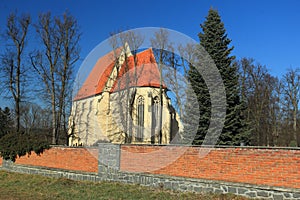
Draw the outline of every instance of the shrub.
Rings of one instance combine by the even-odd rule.
[[[0,139],[0,156],[4,158],[2,159],[8,160],[15,161],[17,157],[25,156],[28,152],[29,156],[33,150],[37,155],[39,155],[44,152],[45,149],[49,149],[50,147],[49,143],[44,140],[37,134],[31,134],[19,133],[21,134],[13,133],[9,133],[5,135]]]
[[[294,140],[292,140],[289,145],[291,147],[297,147],[297,142]]]

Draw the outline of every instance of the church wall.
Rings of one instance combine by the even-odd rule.
[[[132,119],[133,129],[132,133],[133,137],[132,143],[149,144],[151,143],[151,134],[155,131],[152,127],[152,119],[153,99],[155,96],[159,96],[159,88],[143,87],[136,88],[136,93],[132,88],[129,93],[130,101],[134,98],[133,104]],[[168,107],[168,101],[165,95],[163,95],[163,131],[162,144],[168,144],[170,137],[169,138],[170,132],[170,115]],[[121,121],[120,111],[120,105],[118,101],[120,98],[124,98],[122,106],[123,110],[126,110],[126,90],[118,92],[111,94],[112,101],[110,106],[115,108],[115,114],[112,107],[112,115],[114,120]],[[138,126],[137,121],[137,115],[138,99],[141,95],[144,100],[144,122],[143,141],[139,141],[134,138],[138,135],[136,131]],[[114,125],[119,127],[117,128],[123,127],[121,122]],[[155,143],[158,143],[158,136],[156,136]]]
[[[75,147],[77,142],[79,146],[80,145],[91,145],[95,144],[99,140],[107,140],[104,134],[105,132],[105,115],[103,115],[107,109],[100,105],[100,101],[102,105],[108,105],[108,94],[104,95],[94,96],[89,98],[74,102],[72,108],[72,113],[70,118],[73,119],[74,117],[74,131],[76,136],[80,138],[79,142],[75,139],[72,143],[72,138],[70,138],[70,141]],[[72,125],[72,123],[69,124]]]
[[[70,139],[70,144],[73,146],[81,145],[86,145],[90,146],[95,144],[98,140],[105,141],[110,141],[114,143],[125,143],[125,137],[124,130],[126,126],[125,122],[126,114],[126,102],[133,102],[133,107],[131,123],[132,123],[132,143],[138,143],[151,144],[151,136],[156,133],[155,140],[152,139],[152,142],[159,143],[158,134],[157,136],[158,130],[154,130],[152,127],[153,97],[158,96],[159,98],[159,88],[143,87],[129,90],[130,101],[126,101],[127,90],[113,93],[105,92],[100,95],[77,101],[73,103],[72,112],[70,119],[70,126],[72,125],[72,121],[74,118],[74,129],[75,135],[79,137],[79,141]],[[161,140],[162,144],[168,144],[170,140],[170,111],[168,107],[168,100],[166,95],[163,95],[163,105],[162,134],[163,136]],[[144,122],[143,141],[136,140],[135,136],[137,135],[137,103],[140,96],[144,97]]]

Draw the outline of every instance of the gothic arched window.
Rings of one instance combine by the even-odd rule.
[[[153,124],[152,122],[153,126],[154,129],[158,127],[159,121],[159,117],[160,111],[159,113],[160,100],[158,96],[155,96],[153,99]]]
[[[140,96],[139,96],[137,100],[137,128],[136,141],[138,141],[142,142],[143,140],[144,123],[144,97]]]

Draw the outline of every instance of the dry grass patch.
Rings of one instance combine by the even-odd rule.
[[[152,199],[168,199],[172,200],[187,199],[193,200],[197,199],[202,200],[246,200],[247,198],[237,196],[228,194],[228,195],[186,193],[147,187],[137,185],[116,183],[112,182],[102,182],[98,183],[81,181],[75,181],[62,178],[58,179],[45,177],[37,175],[33,175],[14,173],[4,171],[0,171],[0,199],[10,200],[23,199],[34,199],[38,200],[53,199],[81,199],[105,199],[109,200],[120,199],[145,199],[143,200]]]

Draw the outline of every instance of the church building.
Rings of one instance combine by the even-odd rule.
[[[125,143],[142,144],[169,144],[182,127],[177,113],[171,103],[171,99],[167,95],[167,87],[160,76],[160,69],[156,61],[152,48],[133,54],[128,48],[120,48],[105,55],[98,60],[83,84],[78,91],[72,103],[72,109],[69,121],[69,146],[90,146],[95,145],[99,142]]]

